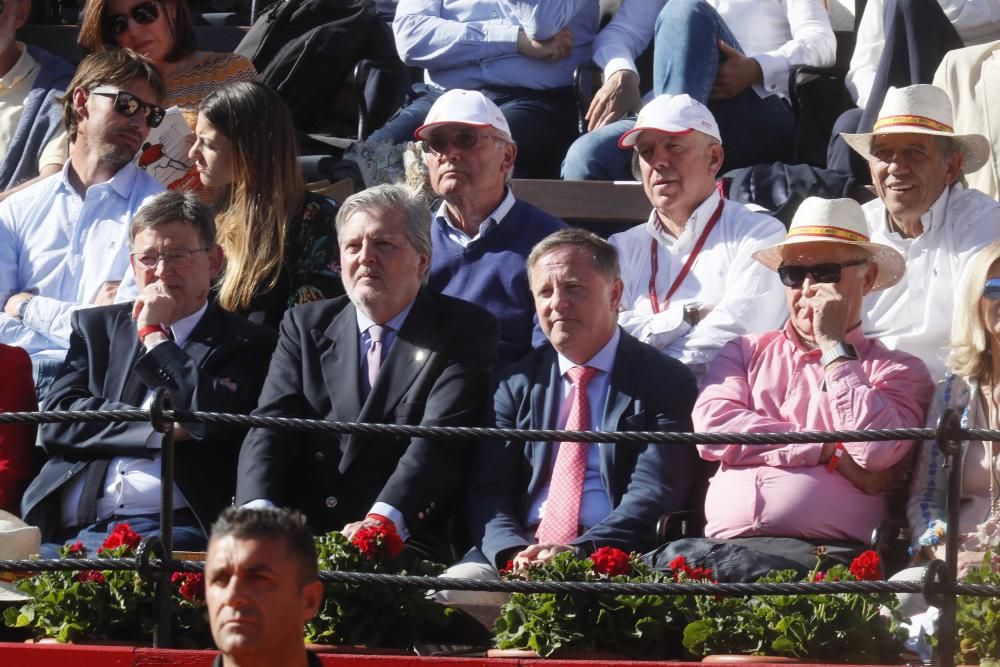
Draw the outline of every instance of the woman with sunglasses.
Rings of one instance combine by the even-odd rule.
[[[126,47],[149,58],[165,81],[166,90],[163,107],[179,106],[189,126],[194,130],[198,106],[205,95],[229,83],[256,79],[257,74],[251,62],[244,57],[231,53],[206,52],[197,50],[191,16],[185,0],[87,0],[84,7],[78,42],[83,49],[90,52],[115,47]]]
[[[928,414],[928,425],[933,428],[946,409],[953,409],[960,415],[962,427],[973,429],[1000,429],[1000,242],[994,242],[974,257],[967,270],[964,282],[956,298],[949,361],[952,373],[939,384]],[[960,551],[958,561],[960,575],[981,563],[985,550],[1000,541],[1000,442],[968,441],[961,444],[962,492],[958,530]],[[946,505],[948,472],[942,467],[942,454],[933,440],[920,444],[906,510],[913,538],[912,548],[917,564],[935,558],[944,559],[944,544],[948,531]],[[922,596],[905,596],[910,613],[921,611]],[[895,578],[919,580],[923,568],[913,568],[899,573]]]
[[[202,103],[196,125],[196,140],[190,151],[204,186],[226,189],[221,213],[217,216],[218,239],[226,254],[226,266],[218,288],[218,302],[226,309],[246,315],[250,320],[277,328],[286,309],[297,304],[342,295],[344,291],[340,276],[339,254],[334,223],[336,210],[329,200],[307,192],[296,157],[295,133],[289,109],[274,91],[258,82],[240,82],[212,92]]]

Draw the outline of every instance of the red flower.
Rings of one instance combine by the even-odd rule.
[[[124,522],[116,525],[111,534],[106,539],[98,550],[99,555],[102,551],[114,549],[123,546],[127,546],[131,550],[135,550],[140,544],[142,539],[141,535],[132,530],[129,524]]]
[[[670,562],[668,566],[670,570],[674,572],[683,571],[687,571],[690,569],[684,556],[678,556]]]
[[[631,573],[631,565],[629,555],[622,550],[612,547],[602,547],[591,554],[590,559],[593,564],[593,570],[598,573],[610,576],[623,575],[627,575]]]
[[[84,558],[86,555],[86,551],[82,544],[79,540],[74,543],[65,545],[64,550],[64,558]]]
[[[501,576],[505,576],[511,574],[514,569],[514,564],[513,560],[508,560],[505,566],[498,571]]]
[[[813,581],[816,582],[823,582],[826,577],[827,572],[817,572],[814,576]]]
[[[685,571],[689,579],[694,580],[712,580],[713,573],[711,568],[699,567],[691,568]]]
[[[202,602],[205,598],[205,594],[204,575],[200,573],[188,573],[174,572],[171,576],[171,582],[177,585],[178,591],[182,598],[191,602]]]
[[[369,561],[380,560],[384,558],[393,559],[399,556],[404,547],[403,541],[391,525],[382,523],[365,527],[358,531],[351,541]]]
[[[98,584],[104,584],[106,581],[102,573],[96,570],[85,570],[87,571],[82,571],[75,575],[74,579],[78,582],[84,583],[87,582],[92,582]]]
[[[870,550],[862,553],[850,564],[849,568],[851,572],[859,581],[872,580],[878,580],[882,579],[880,561],[877,552]]]

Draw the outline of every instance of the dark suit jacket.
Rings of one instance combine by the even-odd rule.
[[[183,349],[168,340],[147,352],[139,341],[130,303],[76,311],[72,320],[73,332],[66,361],[43,403],[46,410],[116,410],[140,406],[150,388],[168,387],[176,409],[245,414],[253,410],[276,339],[275,332],[210,304]],[[41,528],[45,540],[62,529],[58,489],[85,469],[90,461],[121,456],[150,457],[157,452],[144,447],[151,428],[148,422],[44,424],[40,429],[42,444],[50,458],[25,493],[21,509],[26,521]],[[235,484],[236,455],[246,429],[221,425],[184,423],[193,440],[175,443],[175,480],[207,534],[212,520],[231,501]]]
[[[481,307],[422,289],[382,364],[377,381],[364,402],[360,385],[360,345],[355,306],[346,297],[302,305],[288,311],[282,323],[279,340],[255,415],[304,417],[331,421],[442,426],[480,425],[488,412],[490,375],[498,339],[497,321]],[[473,446],[471,441],[365,435],[345,436],[252,429],[240,453],[236,504],[262,499],[303,510],[315,531],[340,530],[346,523],[363,519],[375,501],[386,502],[401,512],[410,531],[417,532],[434,516],[444,515],[462,477],[462,458]]]
[[[661,515],[688,508],[691,489],[698,473],[698,456],[694,445],[600,444],[601,478],[613,511],[573,542],[586,553],[602,546],[613,546],[628,551],[646,551],[655,546],[655,525]],[[502,568],[497,558],[507,556],[507,551],[534,543],[535,539],[524,524],[533,497],[549,480],[554,462],[552,442],[483,442],[469,499],[470,532],[474,542],[490,562]],[[697,394],[696,381],[684,365],[622,331],[611,376],[602,430],[635,431],[692,431],[691,413]],[[557,352],[547,344],[507,370],[495,394],[496,426],[503,428],[556,429],[561,388]]]

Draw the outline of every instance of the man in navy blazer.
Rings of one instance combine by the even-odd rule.
[[[622,287],[615,248],[591,233],[576,228],[554,233],[536,245],[528,259],[529,280],[541,326],[550,344],[535,350],[505,373],[495,394],[496,425],[505,428],[565,428],[568,421],[571,369],[581,366],[597,369],[587,387],[591,430],[628,431],[691,431],[691,410],[697,394],[695,379],[685,366],[623,332],[616,322]],[[621,444],[589,444],[575,537],[557,544],[540,539],[539,527],[545,519],[560,446],[550,442],[506,442],[483,443],[469,498],[470,531],[476,546],[448,575],[475,578],[497,578],[497,570],[509,564],[520,568],[547,560],[562,551],[573,550],[583,556],[604,545],[631,551],[645,551],[655,545],[655,527],[659,516],[689,507],[689,496],[698,472],[698,457],[693,445]],[[495,594],[446,592],[441,599],[482,604],[498,600]]]
[[[146,405],[157,387],[169,389],[176,410],[248,413],[258,397],[276,337],[274,332],[207,302],[212,280],[222,268],[223,252],[215,241],[214,212],[193,195],[168,191],[155,196],[134,216],[130,228],[131,260],[140,292],[136,302],[79,310],[73,313],[69,353],[43,405],[46,410],[120,410]],[[63,542],[81,540],[92,556],[117,523],[128,522],[140,535],[159,535],[160,487],[160,437],[147,422],[81,422],[43,424],[39,438],[49,458],[22,498],[22,516],[43,532],[43,555],[52,556]],[[234,466],[245,429],[224,424],[181,423],[175,425],[174,547],[184,550],[204,550],[210,524],[231,500],[235,484]]]
[[[332,421],[441,426],[480,426],[489,411],[490,374],[496,351],[498,328],[495,318],[479,306],[422,289],[431,260],[430,213],[425,203],[401,187],[382,184],[347,198],[336,217],[346,297],[299,306],[286,314],[256,415],[302,417]],[[377,435],[292,434],[268,429],[252,429],[240,453],[236,504],[253,506],[282,505],[302,510],[315,531],[342,530],[349,538],[365,525],[380,524],[394,529],[405,539],[419,536],[424,546],[440,547],[450,507],[467,470],[471,441]]]

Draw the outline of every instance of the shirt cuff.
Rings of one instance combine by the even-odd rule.
[[[788,78],[790,71],[789,61],[785,57],[763,53],[753,57],[761,67],[763,78],[763,84],[754,86],[756,92],[763,97],[771,95],[788,95]]]
[[[405,541],[409,538],[409,534],[405,524],[405,520],[401,512],[389,504],[382,502],[375,502],[369,512],[371,514],[377,514],[383,516],[392,521],[399,536]]]
[[[636,66],[632,60],[624,57],[612,57],[603,68],[603,73],[605,81],[609,79],[615,72],[623,70],[628,70],[638,75],[638,71]]]
[[[490,23],[485,26],[485,42],[489,45],[496,47],[497,55],[506,55],[517,53],[518,35],[520,27],[516,25],[500,24]]]

